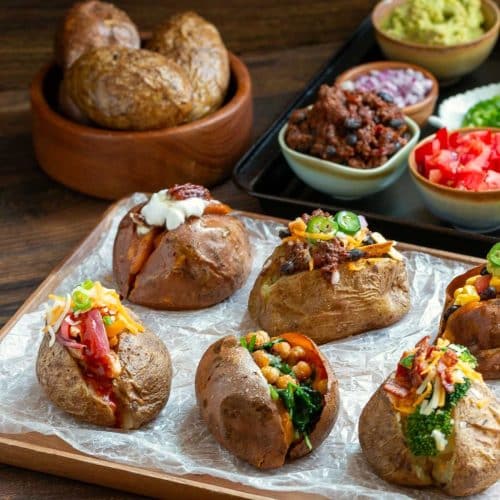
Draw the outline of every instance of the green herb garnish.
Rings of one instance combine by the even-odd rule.
[[[81,311],[79,312],[85,311],[91,308],[92,304],[91,298],[86,294],[78,290],[77,290],[72,293],[73,310],[74,312]]]
[[[110,316],[108,315],[106,315],[102,317],[104,324],[108,326],[112,324],[114,321],[114,319]]]

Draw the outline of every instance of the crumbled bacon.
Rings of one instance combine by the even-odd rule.
[[[440,377],[443,386],[448,393],[454,392],[454,384],[452,374],[452,366],[448,366],[444,360],[445,356],[441,359],[440,359],[437,365],[437,371]]]
[[[384,390],[392,394],[401,399],[407,397],[410,392],[410,390],[406,388],[401,386],[395,379],[389,379],[383,386]]]
[[[190,198],[200,198],[211,201],[212,197],[209,190],[202,186],[190,183],[186,183],[181,185],[177,184],[167,190],[170,196],[170,197],[176,200],[182,200]]]

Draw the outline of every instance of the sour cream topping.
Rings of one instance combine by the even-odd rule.
[[[148,225],[153,226],[165,226],[167,230],[174,230],[185,222],[190,217],[201,217],[209,203],[206,199],[193,197],[182,200],[171,199],[168,190],[161,190],[153,195],[147,204],[141,210],[141,214]]]

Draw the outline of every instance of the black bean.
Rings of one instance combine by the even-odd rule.
[[[363,241],[362,240],[362,245],[366,246],[367,245],[372,245],[376,243],[374,239],[373,239],[371,235],[367,235]]]
[[[360,128],[363,122],[359,119],[350,117],[345,119],[344,124],[345,128],[351,130],[355,130]]]
[[[349,251],[349,259],[352,261],[354,261],[358,260],[364,256],[364,252],[362,250],[357,248],[354,248]]]
[[[348,134],[345,139],[346,144],[350,146],[355,146],[358,140],[356,134]]]
[[[292,123],[299,124],[303,122],[307,118],[307,114],[305,110],[297,110],[292,113],[290,119]]]
[[[287,228],[281,228],[278,234],[279,238],[283,239],[291,236],[291,233],[289,229]]]
[[[487,268],[485,265],[481,270],[480,274],[484,276],[484,275],[488,275],[491,273],[489,273]]]
[[[446,321],[452,313],[453,313],[461,307],[462,306],[456,305],[452,305],[445,311],[444,316],[444,320]]]
[[[386,102],[388,103],[392,103],[394,101],[393,97],[389,94],[385,92],[382,91],[377,93],[377,95]]]
[[[336,150],[335,146],[331,145],[328,145],[326,148],[326,153],[327,157],[332,157],[336,154]]]
[[[496,296],[496,288],[492,286],[489,286],[479,294],[481,300],[485,300],[494,299]]]
[[[292,274],[294,271],[294,266],[293,262],[289,261],[286,261],[281,265],[280,270],[281,274]]]
[[[405,123],[403,119],[398,118],[394,118],[389,121],[389,126],[392,128],[397,129],[401,128],[404,124]]]

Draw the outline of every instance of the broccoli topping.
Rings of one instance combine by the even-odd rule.
[[[408,416],[406,424],[406,438],[409,449],[416,456],[436,456],[439,452],[437,448],[435,440],[431,433],[436,429],[439,430],[446,438],[452,433],[451,409],[437,410],[429,415],[424,415],[420,413],[420,404],[414,413]]]
[[[468,391],[471,385],[471,380],[466,377],[464,383],[456,383],[454,386],[454,391],[451,393],[447,393],[446,398],[446,404],[445,408],[450,409],[454,408],[460,399],[464,397]]]

